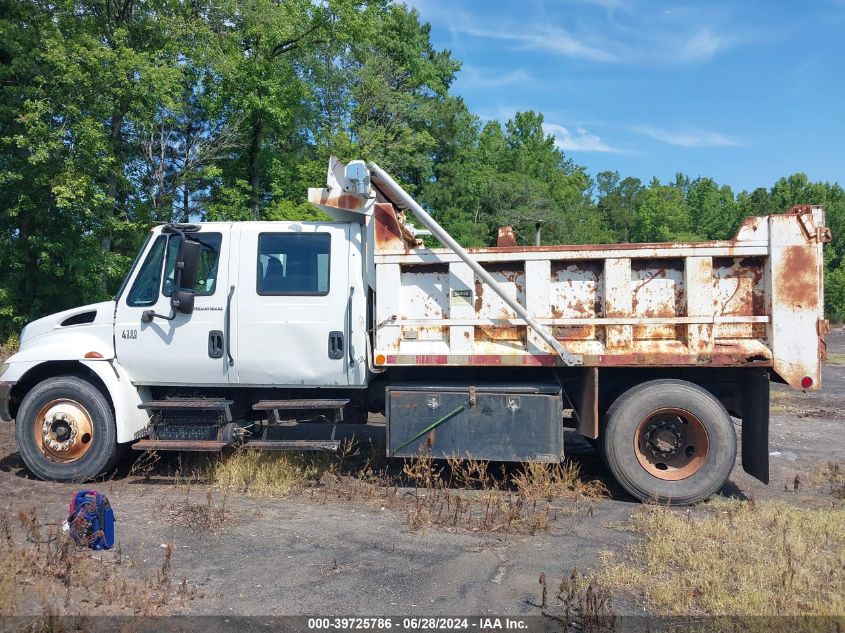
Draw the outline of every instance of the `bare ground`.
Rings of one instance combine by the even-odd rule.
[[[149,586],[161,570],[169,544],[173,544],[169,574],[173,598],[146,605],[128,604],[111,610],[123,613],[139,612],[238,615],[417,615],[481,614],[538,615],[541,572],[555,585],[575,569],[586,571],[600,567],[602,552],[620,552],[640,536],[624,528],[640,506],[613,483],[593,449],[572,432],[566,440],[566,452],[580,467],[584,478],[599,477],[610,491],[607,499],[574,498],[552,503],[548,529],[509,533],[408,527],[403,503],[390,503],[390,494],[406,499],[414,491],[402,488],[375,496],[331,494],[319,485],[272,501],[216,490],[177,482],[173,477],[128,475],[128,460],[120,477],[95,485],[109,496],[116,513],[118,538],[127,581],[140,587]],[[746,475],[738,463],[721,496],[781,501],[798,506],[825,507],[842,503],[827,491],[822,474],[828,463],[841,463],[845,454],[845,365],[827,364],[822,392],[802,393],[774,386],[771,439],[771,483],[767,487]],[[26,472],[16,450],[12,424],[0,424],[0,484],[5,493],[0,505],[13,519],[18,511],[34,508],[42,523],[60,524],[75,486],[36,481]],[[36,589],[36,583],[23,578],[15,589],[26,597],[5,610],[5,615],[52,612],[73,613],[88,606]],[[615,591],[610,600],[613,613],[642,614],[647,608],[640,595]],[[383,431],[379,420],[374,418],[364,427],[338,426],[337,433],[357,433],[359,438],[378,437]],[[845,335],[840,329],[829,336],[828,346],[835,359],[845,351]],[[102,557],[114,563],[115,549]],[[707,513],[706,503],[691,512]]]

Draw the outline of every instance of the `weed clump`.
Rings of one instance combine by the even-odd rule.
[[[415,489],[406,508],[406,523],[413,531],[429,526],[492,533],[534,533],[547,530],[552,520],[562,513],[576,517],[579,511],[578,501],[598,498],[607,494],[604,486],[598,481],[585,482],[581,479],[578,467],[574,463],[554,464],[527,463],[521,465],[518,472],[511,474],[504,465],[498,474],[491,472],[490,464],[484,461],[449,458],[444,464],[436,461],[427,453],[425,444],[420,455],[404,464],[403,474]],[[554,505],[559,500],[569,501],[565,507]]]
[[[228,494],[224,493],[219,503],[215,502],[213,492],[209,488],[206,492],[205,503],[196,503],[191,500],[190,490],[186,491],[184,501],[166,505],[164,509],[168,514],[172,523],[183,527],[191,528],[196,531],[219,531],[231,518],[227,506]]]
[[[826,465],[817,467],[813,472],[810,478],[810,483],[818,490],[824,491],[838,499],[845,499],[845,469],[840,463],[828,462]]]
[[[269,497],[285,496],[301,487],[305,481],[318,479],[333,466],[332,457],[325,454],[283,453],[275,453],[250,450],[240,450],[227,458],[222,459],[213,464],[210,477],[214,484],[221,488],[247,494]]]
[[[545,573],[539,575],[541,594],[540,604],[529,603],[534,607],[538,607],[543,615],[561,625],[563,631],[574,631],[592,633],[603,633],[615,630],[616,619],[611,610],[611,597],[607,588],[597,583],[595,579],[584,575],[573,568],[570,574],[560,580],[555,595],[550,599],[547,579]]]
[[[15,538],[9,520],[5,517],[0,524],[0,616],[11,616],[36,612],[51,617],[85,612],[95,606],[101,614],[168,614],[176,606],[198,597],[198,591],[183,577],[174,588],[172,561],[174,549],[172,544],[166,545],[162,564],[157,570],[145,576],[136,558],[123,552],[120,546],[112,550],[96,552],[76,545],[54,524],[45,524],[40,521],[36,509],[20,513],[17,518],[22,528],[21,537]]]

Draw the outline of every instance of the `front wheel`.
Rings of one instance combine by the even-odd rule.
[[[609,409],[601,440],[602,453],[615,478],[630,493],[639,499],[682,505],[697,503],[711,496],[723,486],[733,468],[736,455],[736,438],[731,418],[720,402],[706,390],[692,383],[668,379],[647,382],[630,389],[617,399]]]
[[[115,421],[110,405],[102,393],[88,381],[76,376],[62,376],[47,379],[37,385],[24,397],[15,420],[17,444],[23,461],[32,473],[44,481],[81,482],[90,480],[113,467],[121,456],[116,439]]]

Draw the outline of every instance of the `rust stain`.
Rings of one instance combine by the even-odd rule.
[[[483,304],[483,285],[479,279],[475,279],[475,297],[474,307],[477,314],[481,312]]]
[[[812,205],[808,205],[796,205],[792,207],[783,214],[786,215],[796,215],[794,216],[802,215],[807,213],[812,214]]]
[[[817,328],[819,357],[821,361],[826,361],[827,359],[826,335],[830,332],[830,325],[829,321],[823,319],[818,321]]]
[[[561,340],[595,340],[595,326],[587,325],[582,326],[556,326],[551,329],[555,338]]]
[[[512,226],[503,226],[498,229],[497,248],[510,247],[516,247],[518,246]]]
[[[383,203],[376,203],[374,206],[374,219],[375,239],[378,250],[392,250],[401,249],[405,247],[400,227],[394,211],[392,205]]]
[[[377,250],[404,250],[406,254],[412,249],[421,246],[421,242],[411,235],[403,225],[404,213],[397,214],[394,206],[388,203],[375,203],[374,208],[374,225],[376,246]]]
[[[340,209],[356,211],[363,208],[364,201],[356,195],[342,194],[335,196],[328,195],[328,192],[324,191],[320,198],[319,204]]]
[[[482,343],[485,341],[522,341],[527,327],[523,326],[476,326],[475,330],[476,334],[476,341]]]
[[[810,309],[818,306],[819,301],[818,284],[818,272],[814,246],[786,246],[784,250],[784,258],[781,273],[775,276],[779,292],[783,300],[788,304],[797,308]]]

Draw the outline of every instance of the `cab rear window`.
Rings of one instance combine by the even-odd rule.
[[[257,272],[257,291],[259,295],[327,295],[329,290],[330,235],[323,233],[302,234],[298,233],[261,233],[259,237]]]

